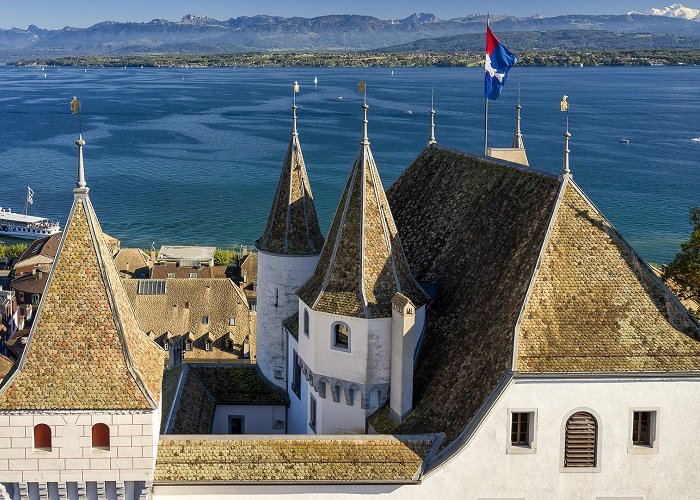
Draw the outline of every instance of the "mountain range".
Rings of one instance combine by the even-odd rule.
[[[150,53],[211,53],[266,51],[352,51],[375,50],[385,47],[408,46],[416,41],[477,34],[481,37],[480,48],[483,43],[485,15],[474,15],[450,19],[440,19],[429,13],[417,13],[402,19],[386,20],[360,15],[333,15],[310,18],[260,15],[236,17],[224,20],[188,15],[177,21],[155,19],[149,22],[123,22],[105,21],[86,28],[67,27],[57,30],[50,30],[31,25],[26,29],[15,28],[0,30],[0,59],[5,60],[27,57],[55,57],[69,55],[128,55]],[[565,42],[568,47],[586,41],[581,31],[606,31],[606,36],[594,35],[594,39],[604,39],[605,48],[626,48],[637,40],[653,46],[657,41],[667,48],[677,39],[680,47],[692,46],[693,37],[700,36],[700,11],[675,4],[664,9],[655,9],[647,14],[630,13],[621,15],[571,15],[551,17],[490,16],[492,29],[505,39],[509,33],[519,33],[518,38],[541,48],[556,48]],[[610,34],[635,34],[663,35],[659,37],[615,36]],[[592,49],[598,48],[588,40],[585,46]],[[538,35],[524,35],[535,31]],[[617,40],[621,47],[613,47]],[[546,32],[558,32],[552,36]]]

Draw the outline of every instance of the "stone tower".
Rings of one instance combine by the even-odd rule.
[[[400,419],[410,408],[411,402],[399,396],[411,393],[413,358],[424,322],[425,307],[428,298],[411,274],[369,144],[367,132],[367,105],[363,104],[364,121],[361,144],[343,193],[318,265],[313,275],[298,292],[299,310],[298,358],[301,370],[312,387],[301,393],[309,399],[301,404],[309,414],[310,430],[319,434],[365,433],[367,416],[389,400],[389,391],[396,392],[396,413]],[[400,386],[402,382],[409,384],[406,388]]]
[[[12,498],[145,498],[153,476],[161,413],[161,389],[165,352],[140,330],[91,203],[84,177],[82,148],[86,142],[80,137],[76,142],[79,148],[78,177],[72,206],[37,314],[21,357],[0,386],[0,436],[12,436],[0,442],[0,484]]]
[[[266,378],[281,387],[286,387],[286,346],[282,323],[298,311],[297,290],[312,274],[316,266],[324,241],[317,218],[311,189],[297,132],[296,103],[292,107],[293,113],[293,124],[290,141],[265,231],[256,244],[258,260],[256,344],[258,366]]]

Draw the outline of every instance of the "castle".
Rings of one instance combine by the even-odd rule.
[[[161,347],[145,334],[113,261],[90,200],[84,173],[82,136],[78,140],[78,176],[70,215],[25,349],[0,386],[0,498],[126,498],[344,498],[369,494],[397,498],[695,498],[700,484],[694,465],[700,458],[693,436],[700,411],[700,326],[575,183],[569,164],[569,135],[566,131],[562,169],[558,176],[528,167],[518,111],[513,148],[492,149],[488,157],[455,151],[436,144],[433,110],[428,144],[387,191],[370,147],[367,106],[364,102],[360,144],[327,236],[320,229],[298,131],[295,104],[291,137],[265,229],[257,243],[255,363],[244,366],[182,362],[170,336]],[[166,346],[171,354],[164,374]]]

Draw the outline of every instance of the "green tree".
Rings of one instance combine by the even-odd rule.
[[[234,251],[226,249],[216,249],[214,256],[214,264],[218,266],[221,265],[229,265],[233,263],[237,262],[237,255]]]
[[[681,299],[691,299],[700,303],[700,207],[695,207],[690,209],[690,220],[693,226],[692,232],[688,241],[681,244],[681,250],[670,263],[665,266],[663,272],[663,279],[668,282],[672,282],[672,287]]]
[[[19,258],[29,245],[27,244],[20,243],[7,246],[4,245],[0,246],[0,259],[8,258],[8,259],[13,261]]]

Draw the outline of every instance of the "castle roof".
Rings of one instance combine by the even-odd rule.
[[[440,441],[440,436],[299,436],[284,435],[280,436],[265,436],[264,440],[257,436],[164,436],[159,442],[154,481],[156,485],[190,482],[221,482],[246,483],[267,482],[287,484],[302,481],[329,483],[352,483],[365,482],[406,484],[419,482],[425,464],[434,453]]]
[[[660,374],[700,371],[700,326],[587,198],[568,175],[560,177],[518,165],[433,146],[425,149],[387,192],[410,266],[418,280],[435,284],[436,303],[427,314],[425,334],[414,377],[414,411],[397,427],[375,418],[372,423],[379,432],[417,433],[446,432],[448,442],[457,438],[492,393],[510,377],[537,374],[624,376],[643,372]]]
[[[83,180],[75,191],[75,197],[49,278],[46,292],[43,296],[22,356],[0,387],[0,410],[82,410],[155,409],[159,406],[164,356],[163,350],[146,337],[139,328],[132,308],[113,262],[112,255],[95,214]],[[78,143],[81,148],[84,143],[81,138]],[[80,168],[82,172],[82,150]]]
[[[365,130],[362,142],[346,184],[325,245],[314,273],[298,292],[298,296],[315,310],[342,315],[369,318],[391,317],[391,301],[395,293],[399,292],[411,299],[417,307],[427,302],[427,296],[413,278],[403,251],[399,235],[366,135],[366,108],[365,104]]]
[[[308,255],[317,254],[321,251],[324,241],[317,218],[312,193],[296,128],[296,106],[294,106],[294,124],[287,152],[278,183],[276,192],[266,227],[261,238],[256,241],[256,246],[259,250],[276,254],[299,255]]]

